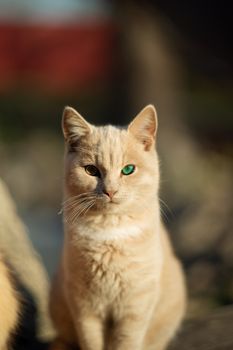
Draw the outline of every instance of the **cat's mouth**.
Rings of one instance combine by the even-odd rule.
[[[121,204],[121,200],[120,199],[115,197],[111,198],[109,198],[106,196],[99,196],[99,197],[96,202],[96,205],[97,209],[103,209],[113,208],[115,206],[119,206]]]
[[[110,198],[108,199],[109,198],[105,199],[105,197],[102,201],[103,204],[107,206],[110,205],[110,206],[112,205],[116,205],[120,204],[120,200],[112,198],[111,200]]]

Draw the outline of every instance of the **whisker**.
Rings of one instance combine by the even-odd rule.
[[[87,201],[94,199],[96,199],[96,194],[92,192],[86,192],[69,198],[62,203],[62,211],[67,210],[72,210],[79,206]]]
[[[93,201],[93,204],[92,202],[88,208],[87,208],[83,214],[84,217],[88,211],[92,208],[95,203],[95,201]]]
[[[167,204],[159,197],[158,196],[159,201],[161,204],[161,209],[163,204],[164,207],[168,212],[171,216],[173,218],[174,218],[174,214]]]
[[[81,204],[83,205],[76,206],[73,208],[71,208],[67,213],[66,211],[66,216],[71,218],[77,214],[75,213],[77,213],[83,208],[87,205],[88,205],[89,201],[87,202]]]
[[[73,196],[68,198],[62,202],[63,204],[67,202],[75,200],[79,198],[82,198],[83,196],[87,196],[91,194],[92,196],[93,194],[93,192],[85,192],[83,193],[82,193],[78,195]]]
[[[74,209],[69,212],[71,213],[67,213],[67,216],[72,222],[73,220],[76,216],[77,215],[84,209],[82,208],[86,208],[89,204],[89,200],[88,202],[84,203],[80,206],[79,207],[75,207]]]
[[[95,204],[97,196],[92,193],[89,194],[91,195],[84,197],[86,198],[77,198],[70,203],[66,203],[64,206],[64,210],[65,208],[68,212],[66,214],[66,221],[72,223],[81,215],[83,211],[87,210],[91,206]]]
[[[165,211],[163,210],[161,206],[160,207],[160,211],[162,218],[163,216],[165,220],[166,219],[167,222],[169,222],[169,218]]]
[[[85,215],[90,208],[95,204],[95,200],[92,200],[92,201],[86,204],[78,210],[71,215],[71,218],[69,215],[68,219],[69,221],[68,222],[72,224],[77,220],[77,218],[81,216],[82,214]]]
[[[77,200],[70,203],[65,203],[67,204],[63,205],[63,209],[71,209],[83,203],[92,199],[95,199],[96,197],[97,196],[93,196],[88,198],[77,199]]]

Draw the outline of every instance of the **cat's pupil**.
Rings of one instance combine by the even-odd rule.
[[[87,174],[91,176],[95,176],[100,177],[100,173],[98,169],[99,168],[97,168],[93,165],[88,165],[84,167]]]
[[[125,166],[122,170],[122,174],[127,175],[128,175],[132,174],[135,170],[135,166],[133,164],[129,164]]]

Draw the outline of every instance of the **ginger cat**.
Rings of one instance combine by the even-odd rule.
[[[36,335],[39,340],[45,342],[51,341],[54,337],[55,332],[48,314],[49,284],[49,279],[39,255],[34,248],[28,234],[27,229],[17,213],[17,209],[8,189],[5,183],[0,179],[0,251],[7,262],[10,266],[19,283],[27,293],[20,291],[20,297],[23,301],[21,308],[23,316],[28,300],[28,294],[31,297],[36,308],[35,323],[36,330]],[[18,331],[19,333],[23,332],[23,328],[19,327]],[[30,332],[24,334],[25,340]]]
[[[12,282],[7,267],[4,262],[0,255],[0,350],[8,350],[8,345],[10,341],[11,336],[15,329],[17,324],[18,316],[19,305],[16,294],[14,290]]]
[[[161,222],[158,196],[159,180],[159,169],[155,143],[157,124],[156,110],[150,105],[142,110],[126,129],[117,128],[112,126],[97,127],[90,124],[72,108],[66,106],[63,116],[63,131],[67,146],[65,162],[64,205],[63,204],[65,236],[64,247],[60,267],[52,288],[50,305],[52,318],[57,329],[58,335],[51,348],[55,350],[78,348],[82,350],[164,350],[179,326],[184,314],[185,306],[185,285],[181,267],[173,252],[166,232]]]

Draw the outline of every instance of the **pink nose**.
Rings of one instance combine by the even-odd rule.
[[[109,190],[104,190],[103,193],[105,194],[112,200],[113,197],[117,191]]]

